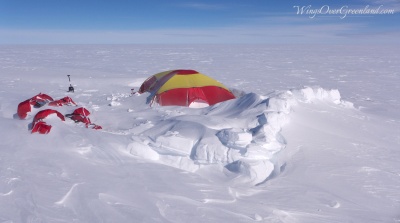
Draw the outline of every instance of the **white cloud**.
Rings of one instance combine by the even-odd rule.
[[[177,44],[240,43],[275,44],[292,44],[303,43],[310,44],[314,43],[331,44],[350,44],[363,42],[368,43],[400,43],[400,32],[372,33],[364,33],[356,31],[365,28],[363,24],[301,24],[293,25],[285,24],[287,25],[244,26],[217,28],[193,29],[162,29],[146,30],[124,31],[92,31],[68,30],[0,30],[0,44],[109,44]]]
[[[265,16],[246,20],[244,23],[249,25],[234,26],[214,28],[193,28],[189,29],[179,28],[152,29],[144,30],[99,30],[95,31],[81,30],[22,30],[0,29],[0,44],[27,44],[31,43],[36,44],[181,44],[208,44],[231,43],[292,44],[303,43],[310,44],[314,43],[331,44],[377,43],[400,44],[400,33],[394,30],[387,29],[383,31],[379,31],[368,26],[366,21],[358,20],[358,23],[348,21],[340,20],[340,18],[328,18],[324,17],[312,19],[303,16],[283,15],[276,16]]]

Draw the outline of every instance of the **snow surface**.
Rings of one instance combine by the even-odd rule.
[[[0,132],[0,222],[283,222],[400,222],[400,105],[399,101],[400,63],[399,47],[387,46],[298,46],[204,45],[200,46],[168,45],[28,45],[24,46],[0,46]],[[232,89],[238,98],[209,107],[199,108],[148,106],[145,95],[131,94],[131,88],[137,89],[149,75],[170,69],[195,69],[216,79]],[[102,126],[102,130],[88,129],[67,119],[64,123],[55,117],[45,121],[54,127],[48,135],[30,134],[29,127],[35,113],[48,107],[33,110],[25,121],[14,117],[18,103],[40,93],[46,93],[56,99],[68,96],[91,112],[91,121]],[[71,113],[76,107],[56,107],[63,114]],[[67,93],[69,85],[67,75],[70,75],[76,93]]]

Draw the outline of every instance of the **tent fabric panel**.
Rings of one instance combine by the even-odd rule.
[[[75,109],[72,114],[75,115],[80,115],[85,116],[85,117],[90,115],[90,112],[85,108],[82,107]]]
[[[179,88],[203,87],[208,86],[216,86],[227,89],[224,85],[213,79],[203,74],[199,73],[195,74],[189,75],[176,75],[170,78],[165,84],[161,86],[157,92],[159,94],[172,89]]]
[[[26,100],[22,102],[18,105],[18,108],[17,113],[20,118],[21,119],[25,119],[27,117],[27,113],[31,111],[31,107],[30,100],[31,99]]]
[[[158,81],[164,77],[166,75],[174,71],[175,70],[170,70],[172,71],[166,71],[158,73],[154,75],[153,75],[145,80],[140,87],[138,92],[141,93],[148,92],[152,91]]]
[[[63,98],[55,101],[49,102],[49,104],[47,105],[57,107],[65,105],[78,105],[68,96],[67,96]]]
[[[37,122],[35,122],[31,131],[31,133],[36,133],[36,132],[40,134],[48,134],[50,131],[52,127],[51,125],[47,125],[45,122],[41,121]]]
[[[176,75],[188,75],[200,73],[194,70],[177,70],[175,71]]]
[[[38,122],[36,121],[42,120],[51,114],[55,114],[63,121],[65,121],[65,119],[63,115],[59,112],[55,110],[51,109],[44,109],[46,110],[39,111],[35,116],[33,120],[33,122]]]
[[[178,88],[180,89],[175,89],[159,94],[156,95],[156,99],[157,103],[163,106],[170,106],[174,105],[181,106],[187,106],[191,103],[188,103],[188,99],[189,89],[187,88]]]
[[[166,71],[158,73],[154,75],[153,76],[158,80],[162,78],[164,76],[170,73],[176,71],[174,70],[168,70],[170,71]]]
[[[39,93],[39,94],[33,97],[32,99],[38,101],[42,100],[43,101],[49,102],[50,101],[54,101],[54,99],[50,96],[46,94]]]
[[[156,94],[163,85],[167,82],[175,75],[176,71],[171,71],[169,72],[163,72],[163,74],[157,79],[154,82],[149,89],[145,90],[148,92],[152,95],[156,95]]]
[[[148,78],[148,79],[144,81],[140,87],[139,91],[137,92],[142,93],[149,91],[154,85],[157,80],[155,76],[154,75]]]
[[[166,75],[170,73],[174,73],[176,75],[187,75],[196,74],[200,72],[193,70],[189,70],[179,69],[177,70],[171,70],[158,73],[154,75],[152,76],[154,76],[158,79],[159,79]]]
[[[213,105],[217,103],[235,98],[233,94],[229,91],[223,88],[215,86],[204,86],[206,87],[183,88],[173,89],[162,93],[157,95],[157,101],[160,105],[164,106],[173,105],[184,106],[188,106],[194,101],[203,101],[209,104],[209,105]]]
[[[205,86],[207,87],[202,87],[204,93],[210,105],[213,105],[220,102],[232,99],[235,99],[235,97],[228,89],[216,86]]]
[[[21,119],[25,119],[27,117],[27,113],[31,111],[31,105],[37,108],[41,107],[50,101],[54,101],[53,98],[46,94],[39,93],[31,98],[24,101],[19,104],[18,107],[17,113],[18,115]]]

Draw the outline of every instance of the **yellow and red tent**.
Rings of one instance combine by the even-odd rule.
[[[229,89],[217,81],[205,75],[193,70],[172,70],[155,74],[144,81],[139,90],[139,93],[150,92],[149,101],[154,101],[163,106],[173,105],[195,107],[192,105],[200,105],[200,107],[211,105],[228,100],[236,98]]]

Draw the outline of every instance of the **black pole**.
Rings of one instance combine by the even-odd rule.
[[[68,91],[69,92],[74,92],[74,89],[71,83],[70,82],[70,75],[67,75],[69,80],[70,85]]]

